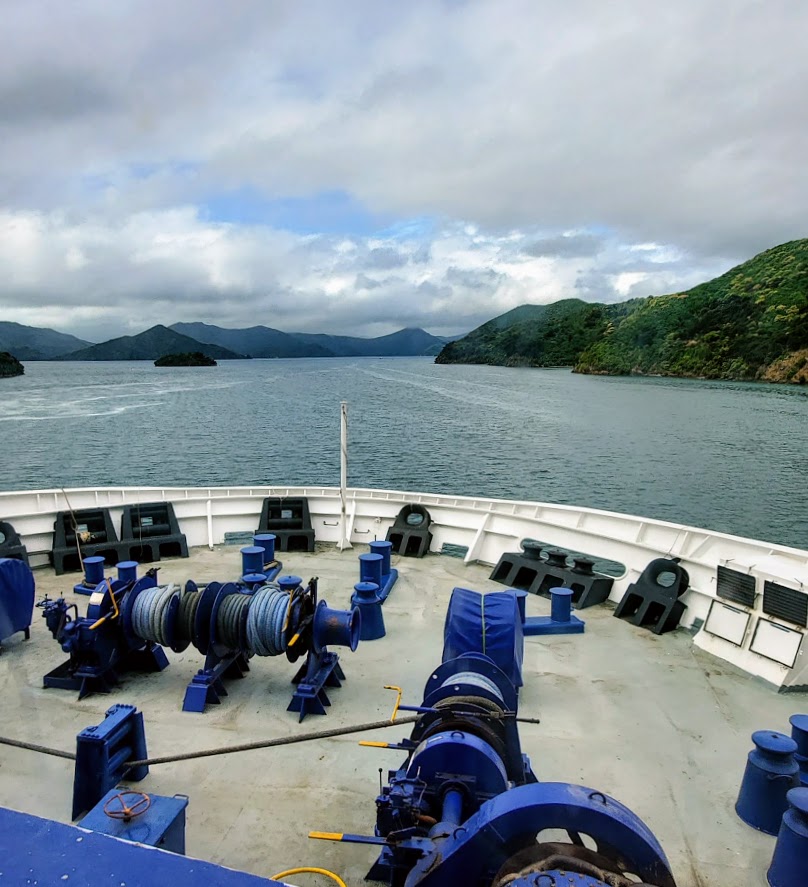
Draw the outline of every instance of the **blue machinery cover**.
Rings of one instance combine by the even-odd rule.
[[[485,594],[462,588],[455,588],[452,593],[447,613],[444,631],[443,662],[472,652],[485,654],[505,673],[516,687],[522,687],[523,631],[516,596],[511,592],[492,592]]]
[[[0,558],[0,642],[17,632],[27,630],[31,624],[34,604],[35,586],[33,574],[25,562],[15,558]]]

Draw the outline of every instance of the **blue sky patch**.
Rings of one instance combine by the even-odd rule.
[[[199,215],[207,221],[268,226],[301,234],[325,234],[368,235],[378,231],[381,226],[389,223],[389,219],[379,217],[370,212],[349,194],[339,190],[322,192],[312,196],[298,197],[268,198],[255,188],[247,186],[241,188],[216,194],[202,201]]]

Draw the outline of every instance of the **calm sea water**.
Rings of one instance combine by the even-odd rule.
[[[676,521],[808,548],[808,457],[808,391],[798,387],[675,380],[576,376],[567,371],[435,365],[428,359],[366,359],[236,360],[211,368],[157,369],[149,363],[27,363],[25,377],[0,380],[0,490],[92,485],[337,485],[339,481],[339,402],[349,401],[349,484],[576,504]]]

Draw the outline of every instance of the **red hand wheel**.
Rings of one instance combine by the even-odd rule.
[[[143,814],[150,807],[151,801],[150,796],[142,792],[124,791],[113,796],[106,801],[103,809],[105,814],[111,818],[128,822],[132,819]]]

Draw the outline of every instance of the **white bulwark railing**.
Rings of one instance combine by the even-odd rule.
[[[802,594],[808,589],[808,551],[791,548],[672,523],[590,509],[541,503],[358,488],[252,486],[248,487],[134,487],[0,492],[0,519],[11,522],[27,546],[33,567],[47,565],[57,511],[95,507],[110,508],[114,525],[119,525],[123,505],[169,500],[190,546],[213,546],[225,542],[225,534],[256,530],[264,497],[307,497],[317,541],[344,547],[383,539],[402,505],[416,502],[426,507],[432,519],[432,552],[440,552],[445,544],[467,549],[465,561],[495,565],[504,552],[518,550],[521,540],[528,538],[626,565],[625,574],[615,580],[611,597],[616,603],[651,560],[661,556],[677,557],[690,576],[690,588],[682,599],[688,605],[681,624],[693,632],[695,645],[783,689],[808,686],[808,655],[803,653],[805,628],[762,612],[762,584],[767,581]],[[716,595],[717,568],[722,565],[756,578],[754,605],[743,606]]]

